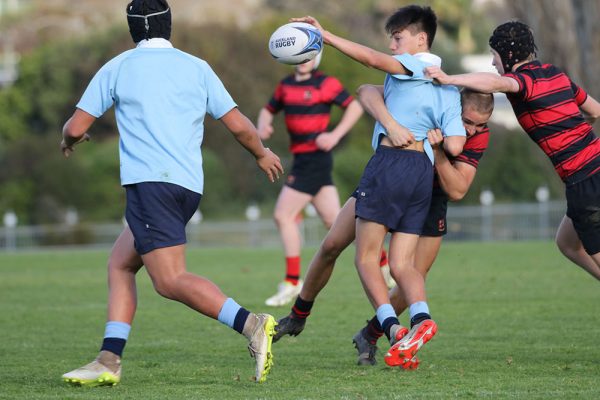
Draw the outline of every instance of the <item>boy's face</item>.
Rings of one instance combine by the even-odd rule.
[[[467,104],[463,106],[462,117],[462,122],[465,129],[468,137],[473,136],[474,134],[482,132],[485,128],[488,121],[491,115],[490,114],[478,112],[475,108]]]
[[[307,74],[312,72],[315,64],[315,59],[314,59],[305,63],[296,65],[295,67],[296,73],[301,74]]]
[[[420,52],[427,51],[426,40],[426,33],[421,32],[414,34],[408,29],[404,29],[402,30],[393,32],[390,38],[389,48],[393,55],[398,55],[406,53],[415,54]]]
[[[493,57],[492,64],[496,69],[499,74],[501,75],[505,73],[502,61],[498,52],[493,49],[490,49],[491,53]]]

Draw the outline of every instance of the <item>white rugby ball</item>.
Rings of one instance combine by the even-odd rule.
[[[321,51],[323,46],[323,40],[319,30],[312,25],[307,23],[296,22],[289,23],[278,28],[271,36],[269,40],[269,50],[274,59],[281,63],[293,65],[301,64],[309,61],[316,57]]]

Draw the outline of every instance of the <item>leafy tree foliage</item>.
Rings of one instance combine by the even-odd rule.
[[[133,46],[127,31],[121,27],[97,33],[90,37],[48,43],[22,58],[19,80],[11,87],[0,91],[0,213],[13,208],[22,223],[37,224],[63,221],[66,210],[76,208],[82,221],[121,220],[125,197],[119,184],[118,133],[112,110],[96,122],[91,130],[92,142],[79,147],[70,159],[64,160],[59,151],[60,130],[95,72],[109,59]],[[278,81],[293,71],[291,67],[278,64],[269,55],[266,42],[271,32],[287,18],[272,17],[246,31],[220,25],[188,26],[181,24],[175,26],[172,39],[176,47],[205,59],[218,74],[244,113],[253,121],[270,97]],[[256,203],[265,208],[272,206],[282,183],[272,184],[260,173],[252,157],[239,146],[220,122],[207,118],[203,150],[206,188],[201,207],[206,218],[239,218],[249,203]],[[523,143],[524,135],[496,135],[468,201],[477,202],[478,187],[491,186],[499,199],[525,199],[540,183],[555,179],[553,171],[531,154],[540,152]],[[365,115],[335,150],[335,179],[342,197],[348,196],[356,186],[364,166],[372,153],[370,142],[373,120]],[[364,67],[330,48],[326,48],[321,68],[325,73],[337,76],[352,93],[363,83],[382,84],[385,74]],[[352,19],[352,26],[322,17],[321,21],[335,32],[386,51],[387,38],[383,35],[362,40],[359,31],[343,31],[368,23],[360,18]],[[275,134],[266,144],[279,154],[288,170],[291,162],[288,146],[288,137],[281,115],[275,118]],[[442,55],[446,66],[454,72],[459,69],[453,35],[441,33],[433,50]],[[368,1],[360,2],[360,9],[383,16],[384,12]],[[342,111],[334,109],[332,125],[339,120]]]
[[[554,170],[551,163],[534,142],[522,131],[507,131],[498,126],[492,125],[490,128],[491,134],[489,147],[481,161],[476,178],[464,201],[466,202],[479,203],[479,196],[482,190],[487,189],[492,191],[497,202],[524,201],[528,202],[535,201],[535,193],[537,188],[541,186],[547,186],[550,190],[552,198],[562,198],[564,194],[563,184]]]

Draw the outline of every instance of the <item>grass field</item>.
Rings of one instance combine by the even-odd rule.
[[[224,326],[156,295],[144,270],[139,275],[139,311],[125,352],[122,383],[114,388],[74,388],[63,385],[59,375],[90,361],[97,354],[105,324],[105,262],[108,251],[64,251],[0,254],[0,399],[283,399],[518,398],[530,399],[569,398],[593,399],[600,397],[600,292],[599,283],[563,258],[551,243],[445,244],[428,282],[429,302],[439,328],[438,335],[420,352],[421,366],[416,372],[385,367],[380,351],[376,367],[358,367],[351,337],[373,313],[366,300],[352,264],[353,251],[344,252],[331,282],[317,301],[304,333],[295,339],[287,337],[274,345],[275,366],[265,385],[252,383],[253,363],[247,352],[245,339]],[[271,293],[283,272],[280,250],[190,250],[190,270],[213,279],[226,293],[251,310],[266,311],[263,301]],[[288,306],[269,310],[278,318],[288,313]],[[313,248],[304,253],[306,261],[312,254]],[[383,339],[379,349],[388,350]]]

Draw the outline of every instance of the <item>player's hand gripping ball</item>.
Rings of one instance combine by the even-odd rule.
[[[269,50],[274,59],[281,63],[293,65],[302,64],[311,60],[317,56],[321,51],[323,46],[323,41],[321,33],[312,25],[307,23],[293,22],[284,25],[278,28],[271,36],[269,40]]]

